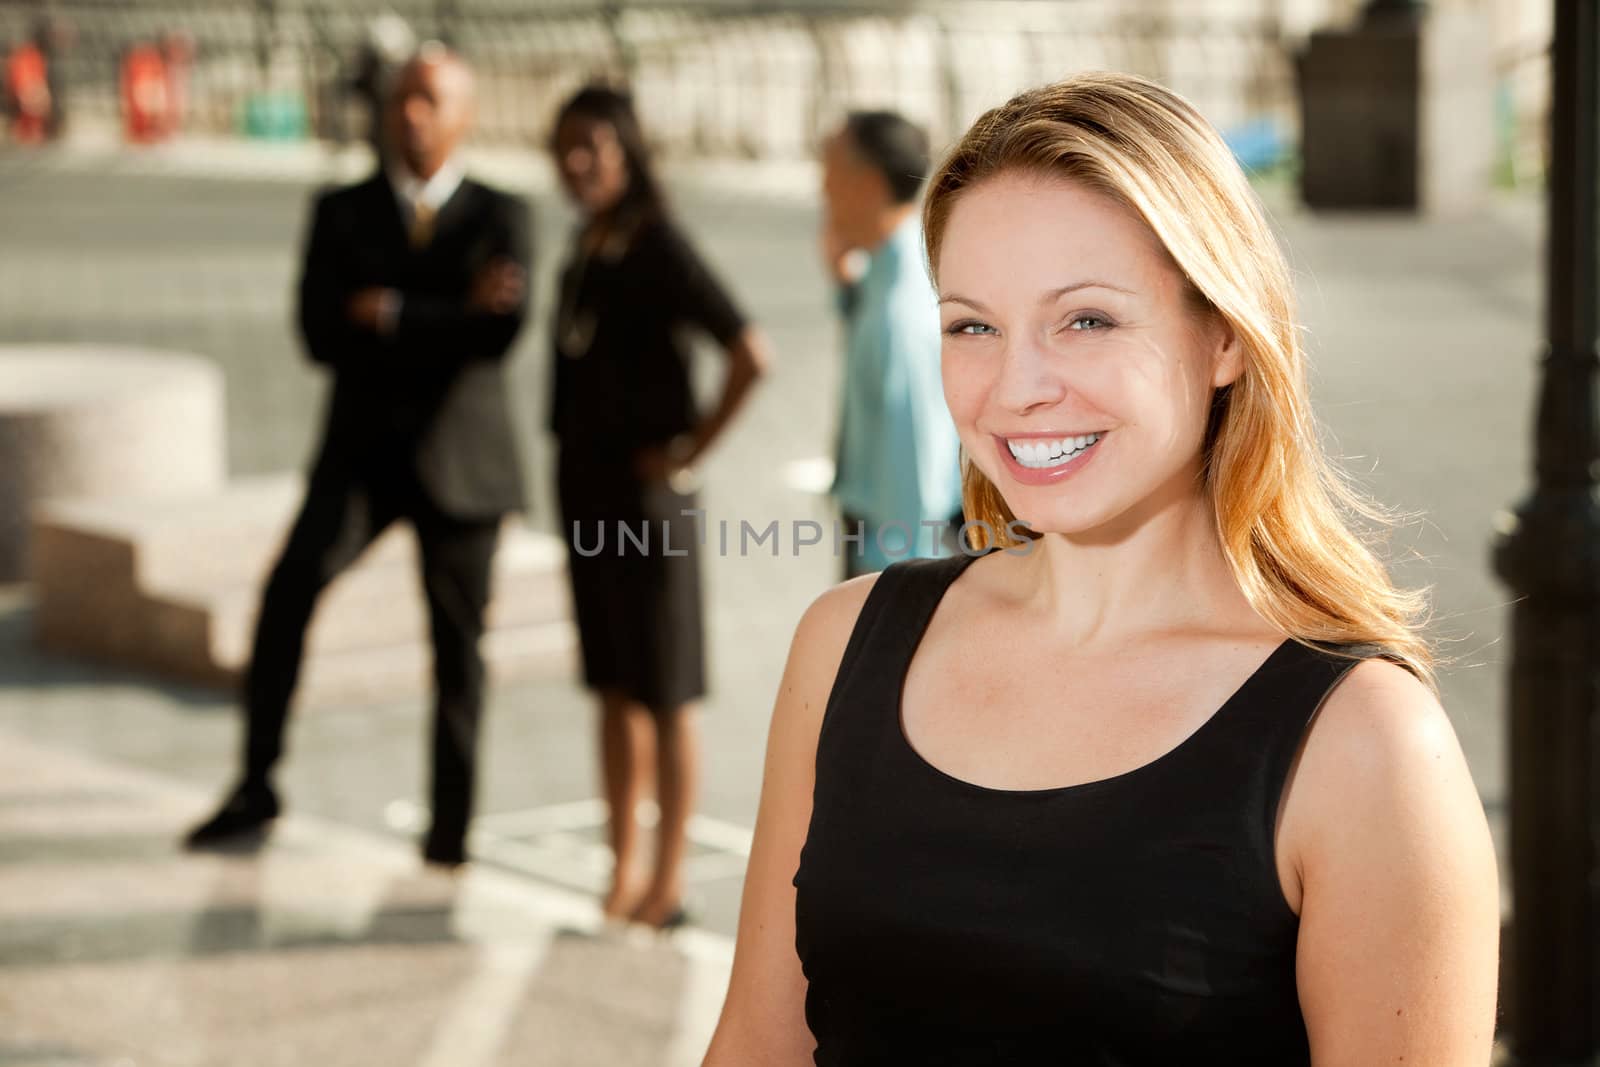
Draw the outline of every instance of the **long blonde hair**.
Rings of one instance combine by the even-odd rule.
[[[1296,323],[1291,275],[1258,200],[1224,140],[1187,100],[1157,83],[1124,73],[1089,73],[1022,93],[979,117],[930,178],[922,214],[929,261],[935,268],[951,211],[964,190],[1006,171],[1070,181],[1108,195],[1144,220],[1187,280],[1192,304],[1232,326],[1245,352],[1242,374],[1218,393],[1204,441],[1204,482],[1214,509],[1221,546],[1241,590],[1258,613],[1287,636],[1303,642],[1365,645],[1399,662],[1432,686],[1433,656],[1421,632],[1425,593],[1397,588],[1372,550],[1354,533],[1345,516],[1387,525],[1387,514],[1348,483],[1322,449],[1310,408],[1305,359]],[[974,536],[1002,546],[1016,544],[1007,527],[1016,518],[997,489],[975,465],[963,463],[963,503]],[[994,535],[983,539],[980,519]]]

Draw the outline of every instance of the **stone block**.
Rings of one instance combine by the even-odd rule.
[[[59,498],[102,496],[168,496],[219,489],[225,476],[223,381],[218,367],[199,357],[146,350],[88,345],[0,346],[0,582],[28,577],[30,514],[40,503]]]

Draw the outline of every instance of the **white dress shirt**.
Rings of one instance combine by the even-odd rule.
[[[422,203],[437,213],[457,190],[466,176],[464,167],[456,156],[452,156],[425,182],[398,160],[388,168],[387,177],[409,226],[415,204]]]
[[[452,156],[427,180],[421,179],[402,162],[396,160],[388,168],[386,173],[408,231],[414,220],[415,206],[420,203],[431,209],[435,216],[459,188],[465,176],[465,170],[458,157]],[[380,303],[377,326],[381,334],[392,334],[400,315],[403,297],[397,290],[385,290]]]

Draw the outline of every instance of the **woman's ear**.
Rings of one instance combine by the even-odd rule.
[[[1238,333],[1227,319],[1215,314],[1211,334],[1213,340],[1212,357],[1212,384],[1214,388],[1221,388],[1231,384],[1240,377],[1244,368],[1244,348]]]

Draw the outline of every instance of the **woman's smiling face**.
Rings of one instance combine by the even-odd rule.
[[[555,133],[552,144],[558,174],[570,199],[588,214],[598,214],[614,206],[625,194],[629,181],[629,170],[625,151],[614,127],[610,122],[581,115],[572,115],[562,121]]]
[[[1037,531],[1082,534],[1104,527],[1160,494],[1198,491],[1201,451],[1213,391],[1238,376],[1242,355],[1232,332],[1197,310],[1187,282],[1145,222],[1117,202],[1080,184],[1016,173],[992,177],[963,192],[953,206],[940,245],[937,269],[943,337],[942,372],[947,403],[970,461],[996,486],[1015,515]]]

